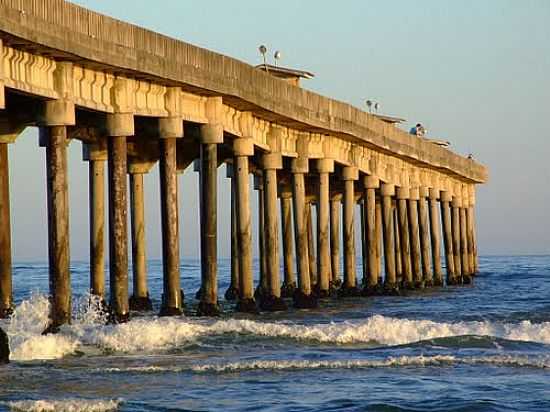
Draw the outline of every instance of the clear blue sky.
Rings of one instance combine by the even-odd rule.
[[[315,72],[315,79],[304,82],[304,87],[363,108],[366,97],[381,101],[383,113],[405,117],[411,123],[420,121],[427,126],[431,135],[450,140],[458,153],[471,154],[490,168],[491,181],[478,190],[478,235],[480,252],[486,254],[550,253],[550,10],[550,1],[405,1],[299,1],[280,0],[276,2],[251,1],[131,0],[77,0],[78,4],[109,15],[254,64],[259,63],[258,44],[266,44],[271,52],[281,50],[283,58],[280,64]],[[11,148],[14,255],[17,260],[47,258],[44,151],[38,148],[36,130],[30,130]],[[80,142],[72,142],[69,153],[71,213],[71,246],[73,259],[88,259],[87,169],[81,158]],[[189,169],[181,180],[182,255],[198,256],[197,176]],[[160,257],[158,173],[156,169],[146,178],[149,257]],[[220,255],[228,256],[228,239],[227,180],[220,168]]]

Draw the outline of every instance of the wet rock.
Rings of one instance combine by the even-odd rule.
[[[353,287],[342,285],[338,291],[338,297],[356,297],[361,296],[361,291],[357,286],[353,286]]]
[[[383,289],[383,294],[387,296],[400,296],[401,294],[399,290],[398,283],[394,283],[386,282]]]
[[[218,317],[221,313],[220,306],[217,304],[209,303],[201,301],[198,306],[197,311],[197,316]]]
[[[152,302],[148,295],[145,297],[137,297],[133,295],[132,295],[129,300],[130,309],[133,311],[141,311],[139,312],[149,311],[153,310],[153,307]]]
[[[296,289],[296,285],[294,282],[290,283],[288,283],[284,282],[281,288],[281,296],[284,298],[292,298]]]
[[[235,301],[239,295],[239,290],[232,285],[226,290],[224,297],[225,296],[226,301]]]
[[[294,303],[294,307],[300,309],[309,309],[318,307],[318,300],[316,296],[312,293],[308,295],[304,294],[300,289],[296,289],[293,298]]]
[[[277,297],[269,294],[267,294],[261,297],[260,304],[260,308],[265,311],[274,312],[279,311],[283,311],[287,310],[287,305],[281,297]]]
[[[241,299],[237,302],[236,309],[237,312],[246,313],[250,313],[255,314],[259,313],[257,308],[256,303],[254,298],[249,298],[245,299]]]
[[[9,363],[10,350],[9,347],[9,340],[7,335],[0,327],[0,365]]]

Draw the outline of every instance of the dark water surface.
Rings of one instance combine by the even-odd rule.
[[[0,410],[33,411],[165,411],[210,410],[233,411],[249,410],[296,411],[550,411],[550,257],[487,257],[480,260],[480,273],[473,286],[415,292],[403,297],[381,297],[323,301],[321,309],[254,316],[227,314],[217,319],[200,319],[195,317],[157,318],[154,313],[134,317],[129,324],[103,327],[101,314],[87,307],[88,265],[75,263],[72,268],[75,314],[75,321],[56,336],[40,336],[47,318],[48,303],[44,293],[47,289],[47,266],[43,264],[20,264],[15,266],[14,283],[18,308],[13,318],[0,324],[9,333],[13,363],[0,369]],[[192,311],[196,302],[192,299],[200,278],[198,261],[183,261],[181,269],[188,310]],[[160,262],[149,262],[151,295],[158,299],[162,283]],[[229,261],[220,261],[220,295],[226,290],[229,274]]]

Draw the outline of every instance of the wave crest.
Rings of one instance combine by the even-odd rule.
[[[121,402],[120,400],[95,400],[73,399],[66,399],[62,400],[29,400],[5,402],[5,403],[12,411],[23,412],[109,412],[117,410]]]
[[[163,318],[154,317],[135,319],[128,323],[117,325],[105,325],[105,314],[99,313],[99,306],[91,304],[89,296],[83,298],[89,303],[83,305],[71,325],[62,326],[60,334],[44,336],[40,334],[47,324],[49,307],[48,299],[42,295],[34,295],[31,299],[18,306],[7,329],[10,340],[13,360],[51,359],[66,356],[85,346],[93,346],[110,352],[133,353],[169,350],[187,345],[208,337],[232,334],[289,339],[320,344],[342,345],[353,344],[400,345],[435,339],[471,335],[550,344],[550,322],[534,323],[527,321],[516,323],[501,323],[488,321],[447,323],[428,320],[401,319],[377,315],[372,316],[364,320],[313,324],[306,325],[282,322],[278,323],[238,319],[209,320],[191,319],[183,317]]]
[[[456,365],[488,365],[506,367],[512,367],[550,369],[550,357],[507,356],[458,357],[451,355],[438,355],[428,356],[421,355],[417,356],[408,356],[390,357],[383,359],[326,360],[249,360],[234,362],[207,363],[203,364],[179,367],[148,366],[142,367],[114,368],[106,368],[95,370],[100,373],[163,373],[167,372],[176,373],[184,372],[205,373],[227,373],[260,370],[286,371],[293,370],[320,369],[358,369],[404,367],[440,367]]]

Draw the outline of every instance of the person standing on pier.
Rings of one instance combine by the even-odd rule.
[[[426,133],[427,132],[425,128],[423,127],[421,123],[417,123],[416,126],[412,127],[410,130],[409,134],[421,137],[423,137]]]

